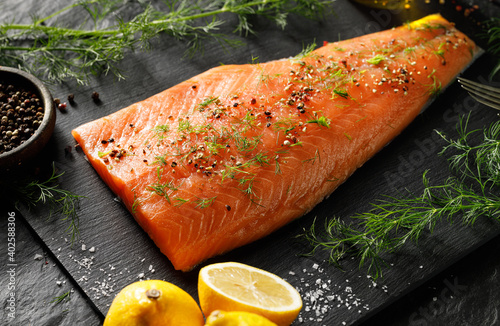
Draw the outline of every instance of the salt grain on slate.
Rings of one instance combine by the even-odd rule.
[[[43,256],[39,254],[35,254],[34,259],[35,260],[40,260],[44,257]]]
[[[95,256],[90,256],[92,257],[84,257],[80,260],[79,261],[75,261],[79,264],[80,268],[85,268],[86,270],[90,270],[93,263],[94,257]]]
[[[323,316],[328,312],[335,308],[340,308],[345,307],[349,310],[356,308],[359,314],[370,309],[368,305],[363,303],[361,299],[356,296],[351,286],[339,285],[332,283],[332,281],[318,264],[314,263],[310,273],[306,268],[302,269],[302,273],[294,271],[289,271],[289,280],[294,284],[300,283],[296,287],[302,298],[304,307],[297,319],[298,322],[308,324],[313,323],[317,324],[323,322]],[[308,278],[314,277],[316,280],[312,283],[306,282],[304,275]],[[345,280],[345,283],[349,283],[349,280]]]
[[[104,281],[95,281],[96,286],[94,286],[90,288],[94,293],[94,299],[98,300],[102,297],[108,297],[115,291],[114,286],[115,288],[115,283],[106,282],[106,280],[102,280]]]
[[[117,286],[115,281],[116,277],[123,278],[119,275],[130,274],[127,278],[128,282],[133,282],[134,278],[129,269],[125,267],[121,270],[117,270],[115,265],[108,264],[108,268],[99,268],[99,270],[93,270],[95,256],[81,256],[79,253],[74,255],[70,253],[68,256],[78,265],[77,273],[79,277],[77,280],[78,283],[88,283],[90,279],[97,279],[92,286],[89,287],[91,294],[91,299],[98,300],[104,297],[114,296]],[[87,246],[81,241],[82,245],[80,254],[84,254],[85,252],[92,253],[96,251],[96,247],[90,247],[87,251]],[[141,272],[135,277],[141,280],[148,279],[145,272]],[[155,273],[154,265],[149,264],[148,271],[151,274]],[[143,258],[139,261],[142,263],[147,259]],[[44,257],[39,254],[40,260]],[[34,257],[38,260],[38,255]],[[64,241],[68,241],[65,237]]]

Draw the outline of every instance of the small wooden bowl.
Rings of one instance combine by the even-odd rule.
[[[10,169],[25,165],[29,160],[34,158],[43,148],[49,140],[54,130],[56,119],[56,112],[52,95],[46,86],[37,78],[30,74],[18,69],[0,66],[0,83],[12,84],[19,88],[23,88],[36,94],[43,104],[44,108],[44,116],[40,125],[33,135],[23,143],[7,152],[0,154],[0,172],[4,172]]]

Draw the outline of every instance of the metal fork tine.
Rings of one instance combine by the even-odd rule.
[[[462,87],[463,88],[468,91],[471,96],[478,102],[491,107],[495,109],[500,110],[500,89],[475,82],[459,77],[458,80]]]
[[[463,88],[469,92],[490,100],[493,101],[499,101],[500,103],[500,93],[494,93],[490,91],[476,87],[471,87],[467,85],[461,84],[462,88]]]
[[[493,102],[487,101],[473,95],[473,93],[469,93],[471,97],[477,101],[478,102],[493,108],[499,110],[500,110],[500,104]]]
[[[474,88],[478,90],[486,90],[491,92],[496,95],[496,94],[500,95],[500,89],[498,88],[482,84],[460,77],[457,77],[458,81],[463,85],[466,85],[472,88]]]

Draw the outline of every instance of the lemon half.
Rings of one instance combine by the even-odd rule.
[[[204,314],[208,317],[214,310],[235,311],[245,311],[255,313],[265,317],[280,326],[290,325],[297,317],[302,307],[302,300],[300,295],[294,287],[278,276],[269,272],[244,264],[231,262],[208,265],[200,270],[198,284],[198,293],[201,307]]]

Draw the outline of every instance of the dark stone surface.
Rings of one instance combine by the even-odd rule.
[[[498,253],[500,249],[500,237],[496,237],[442,272],[383,311],[373,317],[363,325],[369,326],[382,325],[418,325],[422,326],[429,325],[500,325],[499,315],[500,299],[499,293],[500,283],[500,264],[498,258]]]
[[[57,325],[100,325],[100,316],[92,306],[91,302],[86,300],[79,287],[60,264],[54,254],[47,249],[41,240],[29,230],[30,228],[19,213],[13,209],[9,209],[3,205],[0,214],[0,238],[2,263],[0,267],[0,300],[2,309],[0,325],[44,325],[48,326]],[[58,303],[54,301],[69,292],[69,296]],[[8,232],[14,232],[15,241],[7,241],[12,235]],[[7,243],[14,243],[15,247],[8,247]],[[15,302],[10,299],[14,293]]]
[[[152,52],[131,54],[122,62],[129,78],[119,82],[109,76],[93,79],[90,86],[80,86],[70,83],[52,86],[53,96],[63,98],[74,92],[76,105],[68,106],[67,114],[59,114],[54,134],[39,163],[48,166],[53,160],[58,170],[66,172],[61,179],[61,186],[85,197],[81,202],[79,239],[72,245],[66,230],[68,223],[57,216],[50,218],[46,209],[28,211],[24,207],[18,213],[16,257],[18,262],[16,296],[21,297],[15,320],[7,319],[4,308],[2,319],[13,325],[98,325],[115,294],[124,286],[139,279],[156,278],[165,279],[182,287],[196,298],[197,269],[188,273],[177,272],[143,232],[78,151],[65,152],[65,147],[75,145],[69,130],[83,123],[103,116],[154,94],[220,63],[247,63],[257,56],[261,62],[291,56],[301,51],[304,44],[348,38],[391,27],[436,11],[457,22],[460,28],[475,34],[476,19],[495,14],[496,4],[488,1],[471,1],[480,5],[478,15],[464,19],[451,0],[444,6],[419,2],[413,11],[372,11],[346,1],[337,1],[333,6],[337,15],[319,23],[295,18],[285,32],[259,20],[259,36],[249,38],[243,47],[224,52],[217,44],[206,44],[204,57],[184,58],[184,45],[162,36]],[[381,194],[393,195],[405,188],[418,192],[421,188],[421,174],[429,168],[431,180],[438,182],[448,175],[446,159],[436,156],[443,144],[434,135],[434,128],[452,135],[460,114],[471,112],[471,127],[480,128],[497,118],[496,113],[475,103],[454,83],[399,137],[360,169],[336,192],[307,215],[266,238],[207,262],[236,260],[263,268],[286,278],[302,292],[305,308],[294,325],[333,325],[365,323],[369,325],[495,325],[499,300],[497,271],[500,264],[494,253],[499,247],[499,225],[482,219],[472,228],[441,223],[432,236],[424,236],[417,246],[410,244],[400,252],[386,257],[391,266],[385,270],[385,278],[374,284],[355,260],[344,262],[344,273],[326,262],[324,253],[311,258],[298,256],[307,249],[293,238],[310,225],[316,216],[318,225],[331,216],[346,217],[363,210]],[[8,0],[1,4],[0,21],[10,20],[15,12],[16,21],[26,21],[32,12],[41,15],[64,5],[64,1],[45,2]],[[485,56],[465,72],[468,77],[484,81],[494,63]],[[73,288],[72,298],[57,305],[46,303]],[[0,302],[7,308],[8,285],[2,277]],[[100,93],[101,102],[96,105],[89,96],[94,90]],[[49,263],[34,260],[35,253],[45,253]],[[1,233],[2,257],[6,257],[6,237]],[[66,24],[76,23],[74,17],[66,16]],[[27,219],[28,232],[21,220],[23,215]],[[11,210],[2,208],[2,219]],[[63,282],[60,288],[56,283],[57,279]],[[312,300],[316,294],[322,301]]]

